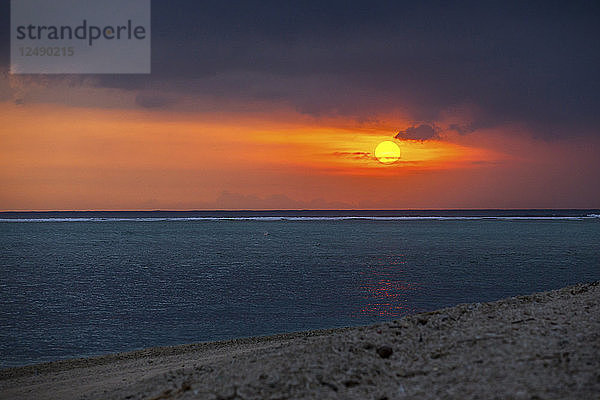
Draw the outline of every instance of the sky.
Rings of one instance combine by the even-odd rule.
[[[9,73],[10,23],[9,1],[0,0],[0,210],[374,209],[523,208],[600,208],[600,74],[600,2],[496,2],[308,1],[288,3],[276,1],[152,1],[152,72],[148,75],[14,75]],[[401,150],[398,161],[382,164],[373,153],[381,141],[394,141]]]

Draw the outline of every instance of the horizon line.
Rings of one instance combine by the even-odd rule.
[[[600,208],[577,208],[561,207],[559,208],[364,208],[318,209],[293,208],[287,209],[284,208],[280,209],[89,209],[37,210],[0,210],[0,213],[27,213],[76,212],[311,212],[316,211],[320,212],[333,211],[367,212],[372,211],[539,211],[554,210],[577,211],[600,210]]]

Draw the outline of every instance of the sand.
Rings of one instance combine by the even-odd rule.
[[[600,283],[575,285],[554,291],[505,299],[496,302],[468,304],[417,315],[374,326],[308,332],[152,349],[85,359],[71,360],[0,370],[0,399],[302,399],[477,399],[600,399]]]

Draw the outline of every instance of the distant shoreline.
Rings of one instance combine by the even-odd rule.
[[[519,296],[488,303],[465,304],[373,326],[302,332],[264,337],[156,348],[83,359],[68,360],[0,370],[0,397],[5,398],[102,398],[224,398],[267,398],[274,396],[285,398],[467,398],[497,396],[501,398],[591,398],[600,391],[600,284],[595,282],[527,296]]]
[[[119,219],[169,218],[177,219],[194,218],[267,218],[271,217],[326,218],[346,217],[351,218],[374,217],[404,217],[408,218],[421,217],[425,218],[432,217],[448,218],[459,217],[533,217],[572,217],[576,218],[589,217],[600,218],[600,209],[454,209],[426,210],[421,210],[226,210],[154,211],[0,211],[0,220],[17,219],[76,219],[87,218],[108,219],[112,218]]]

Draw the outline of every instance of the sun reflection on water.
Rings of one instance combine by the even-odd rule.
[[[402,278],[406,276],[405,269],[407,264],[402,254],[380,260],[375,264],[370,266],[368,270],[361,273],[361,281],[360,288],[364,295],[365,304],[360,309],[359,314],[364,315],[391,318],[395,318],[416,312],[415,307],[410,304],[409,298],[414,291],[418,289],[418,285],[407,281]]]

